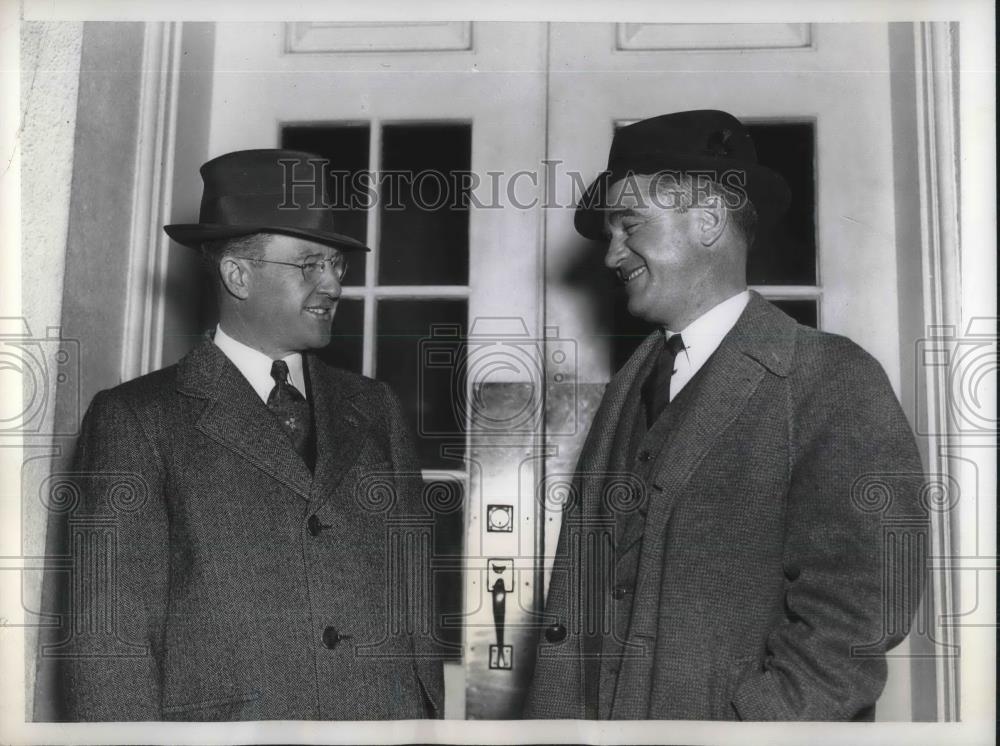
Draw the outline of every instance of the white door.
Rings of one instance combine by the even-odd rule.
[[[529,668],[520,657],[529,649],[525,616],[540,599],[532,567],[537,508],[532,491],[542,464],[537,443],[542,426],[540,385],[542,328],[540,206],[531,204],[545,141],[544,24],[416,23],[412,24],[222,23],[216,29],[208,157],[237,149],[284,146],[326,155],[339,172],[331,183],[349,197],[375,196],[375,203],[342,211],[339,229],[365,241],[374,250],[365,257],[352,257],[328,355],[334,362],[388,382],[400,395],[418,435],[427,504],[436,517],[432,580],[440,639],[450,646],[453,661],[447,668],[447,717],[512,717]],[[452,177],[463,173],[481,177],[460,199]],[[359,187],[350,176],[371,171],[375,188]]]
[[[614,127],[668,112],[695,109],[724,109],[750,125],[760,160],[784,173],[793,188],[793,205],[782,229],[759,240],[748,262],[751,285],[803,322],[850,337],[879,359],[899,395],[900,372],[890,81],[889,33],[886,24],[551,24],[550,35],[548,158],[562,170],[578,169],[588,180],[605,167]],[[572,210],[550,210],[546,222],[546,323],[558,325],[562,334],[579,341],[579,395],[590,412],[616,366],[635,345],[644,325],[633,323],[611,299],[615,294],[609,279],[604,306],[592,286],[567,279],[592,274],[579,268],[580,263],[602,267],[602,248],[575,235]],[[890,654],[890,678],[876,713],[880,720],[911,719],[908,647],[906,642]],[[580,444],[569,438],[549,469],[571,468]],[[570,202],[573,179],[556,179],[558,205]],[[554,551],[557,525],[548,522],[545,549]]]

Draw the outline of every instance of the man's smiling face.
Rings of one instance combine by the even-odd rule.
[[[329,343],[333,318],[342,288],[330,266],[315,282],[307,282],[298,267],[276,264],[249,262],[252,277],[244,314],[257,347],[269,351],[274,356],[324,347]],[[287,262],[297,264],[334,259],[338,253],[336,249],[302,239],[281,234],[272,234],[261,259],[271,262]]]
[[[634,316],[664,326],[669,326],[672,320],[672,309],[681,307],[692,290],[692,284],[699,274],[699,251],[693,233],[693,211],[678,207],[686,196],[679,187],[671,194],[651,193],[653,177],[646,175],[633,175],[614,182],[608,194],[604,224],[609,243],[604,262],[626,286],[629,312]]]

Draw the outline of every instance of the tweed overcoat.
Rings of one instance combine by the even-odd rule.
[[[754,292],[746,309],[711,358],[685,388],[683,413],[666,429],[657,430],[641,478],[644,522],[625,510],[609,516],[609,506],[623,502],[607,495],[610,452],[620,430],[634,425],[622,417],[624,404],[651,364],[658,332],[647,339],[609,384],[582,451],[576,474],[579,502],[565,513],[545,611],[546,634],[540,636],[534,677],[526,698],[526,718],[817,720],[870,719],[886,678],[885,653],[906,635],[924,582],[918,551],[908,564],[894,548],[906,543],[915,550],[926,537],[926,513],[919,499],[923,471],[912,432],[879,363],[848,339],[802,326]],[[600,662],[599,711],[588,710],[584,635],[596,600],[614,591],[623,558],[640,541],[633,587],[619,589],[606,604],[613,621],[605,623],[605,642],[614,633],[624,653]],[[602,566],[593,529],[605,525],[611,561]]]
[[[73,583],[72,612],[76,634],[57,650],[63,716],[70,720],[404,719],[442,716],[443,670],[433,648],[429,596],[412,578],[427,578],[426,525],[418,466],[398,400],[386,385],[327,365],[311,354],[304,355],[318,443],[314,474],[298,456],[276,420],[238,370],[209,339],[175,365],[97,394],[85,416],[74,469],[81,503],[73,511],[74,526],[109,525],[114,537],[108,568],[100,578],[85,574]],[[94,627],[95,617],[116,632],[111,638]]]

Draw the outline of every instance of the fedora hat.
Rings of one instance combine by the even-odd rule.
[[[200,170],[204,186],[198,223],[165,225],[164,230],[175,242],[197,249],[206,241],[243,236],[261,232],[285,234],[326,245],[344,251],[369,251],[368,247],[355,239],[335,231],[334,214],[327,196],[323,171],[327,161],[320,156],[306,152],[277,149],[258,149],[232,152],[206,162]],[[308,183],[314,175],[316,180],[314,185]],[[300,188],[305,182],[309,189]]]
[[[617,181],[630,175],[672,172],[679,174],[706,173],[725,184],[741,183],[746,194],[756,209],[761,223],[773,223],[787,209],[790,199],[789,188],[781,175],[757,163],[756,150],[746,127],[735,116],[719,110],[695,110],[668,114],[644,120],[619,129],[613,137],[607,167],[588,188],[577,207],[574,222],[577,231],[588,239],[604,238],[603,216],[608,188]]]

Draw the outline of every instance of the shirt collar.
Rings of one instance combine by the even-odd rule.
[[[680,332],[664,329],[666,340],[679,332],[682,336],[685,348],[684,353],[692,368],[696,370],[713,354],[729,331],[733,328],[749,302],[750,298],[749,290],[744,290],[718,304],[692,322]]]
[[[227,335],[219,325],[215,328],[214,343],[240,371],[263,402],[267,402],[268,396],[276,384],[270,374],[273,360],[263,353],[244,344]],[[288,365],[290,382],[304,397],[308,396],[305,385],[302,354],[296,352],[282,358]]]

